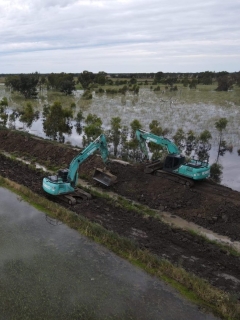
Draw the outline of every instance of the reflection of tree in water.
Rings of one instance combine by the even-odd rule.
[[[84,119],[82,111],[80,110],[77,114],[76,118],[75,119],[76,123],[75,125],[76,131],[80,136],[83,130],[82,122]]]
[[[18,117],[19,119],[20,115],[20,111],[18,110],[13,110],[11,114],[9,116],[9,122],[8,127],[11,129],[16,129],[16,125],[15,123]]]
[[[44,106],[43,115],[43,129],[46,135],[47,136],[54,140],[56,140],[62,143],[65,141],[64,133],[65,134],[69,134],[69,136],[72,132],[71,119],[72,121],[72,110],[63,108],[60,102],[56,101],[50,106]]]

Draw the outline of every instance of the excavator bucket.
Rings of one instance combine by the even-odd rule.
[[[157,170],[162,169],[163,167],[163,162],[159,160],[158,160],[156,161],[155,161],[146,165],[144,169],[144,173],[150,174]]]
[[[117,178],[116,176],[112,174],[108,171],[103,169],[97,168],[95,168],[95,173],[94,171],[93,179],[107,186],[109,186],[116,182]]]

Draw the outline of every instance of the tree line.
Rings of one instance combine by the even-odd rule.
[[[37,72],[28,74],[10,75],[5,77],[5,85],[12,90],[20,93],[26,98],[37,98],[38,92],[45,88],[48,90],[56,90],[65,94],[66,95],[71,95],[76,88],[77,83],[85,90],[84,94],[86,99],[91,99],[91,91],[99,87],[97,86],[120,86],[124,86],[119,90],[107,88],[105,92],[101,87],[98,90],[99,93],[104,92],[113,94],[118,93],[126,93],[127,90],[131,90],[138,94],[139,89],[139,85],[155,85],[162,84],[166,86],[170,86],[170,89],[177,90],[176,84],[181,84],[194,90],[198,84],[209,85],[217,81],[217,91],[227,91],[232,89],[233,85],[240,85],[240,72],[230,73],[224,71],[216,73],[208,71],[192,74],[187,74],[183,73],[175,74],[159,72],[147,74],[121,74],[121,76],[125,78],[119,78],[119,74],[111,74],[111,76],[103,71],[96,73],[85,70],[79,74],[65,73],[53,73],[44,75]],[[140,82],[139,79],[145,79]],[[157,91],[158,87],[153,90]]]

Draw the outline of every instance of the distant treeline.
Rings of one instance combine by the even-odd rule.
[[[153,79],[160,76],[163,77],[182,78],[187,77],[192,78],[196,77],[200,77],[204,75],[210,75],[214,78],[217,78],[224,75],[234,76],[232,77],[240,76],[240,71],[232,72],[223,71],[217,72],[213,71],[193,72],[184,73],[180,72],[173,73],[169,72],[165,72],[165,73],[161,71],[148,73],[110,73],[102,71],[96,73],[92,72],[91,73],[96,76],[100,73],[104,73],[112,78],[125,78],[129,79],[133,77],[139,79]],[[0,77],[4,77],[11,76],[20,75],[20,73],[12,73],[7,74],[1,73]],[[81,72],[77,73],[67,73],[73,75],[74,77],[78,77],[82,73]],[[53,73],[40,73],[38,72],[40,75],[44,76],[48,76]],[[60,72],[58,73],[54,73],[55,74],[60,74],[64,72]],[[28,74],[30,73],[25,73]]]

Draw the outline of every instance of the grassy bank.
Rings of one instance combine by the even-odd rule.
[[[121,257],[125,258],[133,264],[141,268],[150,274],[164,280],[169,283],[191,301],[204,308],[225,319],[240,319],[240,306],[237,300],[226,293],[213,287],[205,281],[187,272],[183,269],[175,266],[165,260],[161,260],[146,250],[140,250],[135,243],[106,230],[97,224],[91,223],[86,219],[77,215],[72,212],[33,193],[28,189],[13,182],[1,177],[0,182],[0,186],[5,187],[18,194],[26,201],[38,209],[44,212],[50,216],[63,222],[71,228],[77,230],[82,234],[103,245]]]

